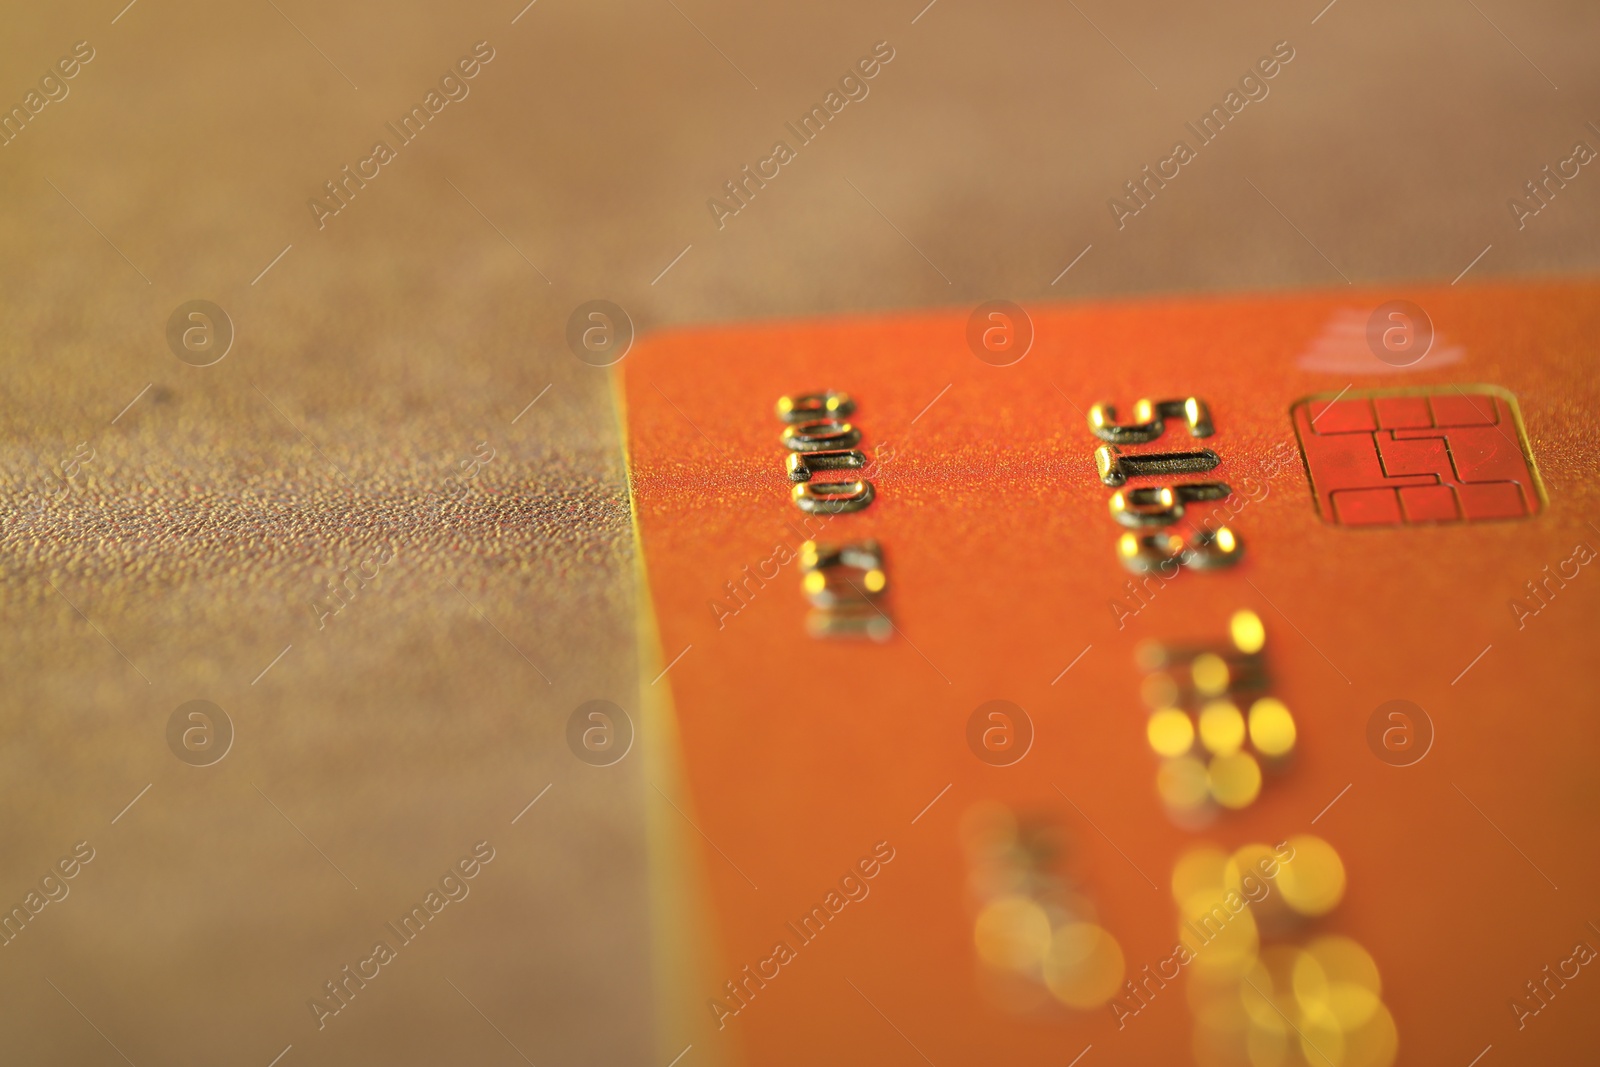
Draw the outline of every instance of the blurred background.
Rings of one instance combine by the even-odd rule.
[[[10,4],[0,39],[0,410],[5,651],[0,664],[0,903],[32,915],[0,950],[0,1058],[13,1063],[661,1063],[654,1010],[664,977],[653,945],[647,793],[636,759],[597,771],[570,758],[566,721],[584,700],[631,701],[640,688],[641,611],[618,416],[606,372],[574,358],[565,331],[575,307],[600,298],[624,307],[635,328],[882,309],[1533,275],[1592,274],[1600,264],[1600,180],[1583,168],[1532,218],[1507,205],[1584,143],[1600,145],[1594,5],[1467,0],[1378,6],[1356,0],[1231,5],[718,3],[711,0],[353,5],[263,1]],[[1131,218],[1110,206],[1275,48],[1293,59]],[[730,218],[708,206],[753,167],[874,48],[885,60],[856,98]],[[374,979],[340,978],[484,841],[493,856]],[[168,338],[174,312],[197,299],[222,309],[213,350],[183,359]],[[214,761],[168,739],[176,708],[205,700]],[[92,850],[63,897],[33,909],[27,898],[80,841]],[[429,119],[409,142],[391,130],[417,105]]]

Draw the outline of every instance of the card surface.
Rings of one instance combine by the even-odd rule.
[[[682,1032],[738,1061],[924,1063],[1332,1063],[1469,1062],[1491,1044],[1504,1062],[1569,1062],[1587,1039],[1577,986],[1600,941],[1591,907],[1600,869],[1584,831],[1595,804],[1592,652],[1600,606],[1590,567],[1599,546],[1593,337],[1600,331],[1600,287],[1544,284],[1035,306],[676,331],[648,337],[621,366],[634,500],[664,669],[651,688],[670,688],[683,781],[672,801],[692,841],[716,926],[711,968]]]

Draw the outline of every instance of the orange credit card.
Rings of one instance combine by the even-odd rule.
[[[1592,844],[1598,687],[1588,668],[1600,621],[1597,375],[1600,285],[1552,283],[981,308],[660,332],[619,365],[636,517],[660,657],[646,696],[662,708],[661,828],[686,842],[686,871],[706,920],[663,1023],[666,1043],[724,1063],[1203,1064],[1578,1063],[1598,1039],[1600,866]]]

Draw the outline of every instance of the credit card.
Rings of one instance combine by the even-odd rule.
[[[669,695],[680,780],[659,798],[690,847],[714,925],[705,966],[663,1039],[750,1063],[1453,1063],[1576,1062],[1597,1036],[1587,966],[1600,946],[1600,868],[1588,830],[1596,804],[1593,652],[1600,622],[1596,472],[1600,286],[1572,282],[1020,306],[999,300],[971,309],[668,331],[645,338],[620,367],[636,519],[660,651],[652,695]]]

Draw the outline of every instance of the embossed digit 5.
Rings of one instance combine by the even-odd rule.
[[[1116,406],[1108,403],[1098,403],[1092,406],[1087,417],[1091,429],[1101,440],[1114,444],[1129,444],[1146,443],[1162,436],[1167,418],[1183,418],[1192,437],[1201,438],[1210,436],[1214,432],[1209,410],[1205,402],[1195,396],[1181,399],[1153,400],[1141,399],[1135,404],[1132,423],[1119,423]]]
[[[1228,526],[1221,526],[1215,532],[1203,531],[1193,534],[1187,541],[1177,534],[1169,532],[1142,535],[1130,532],[1123,534],[1118,543],[1117,553],[1126,568],[1135,573],[1146,573],[1157,570],[1169,577],[1181,566],[1199,569],[1212,569],[1233,565],[1242,556],[1243,544]]]

